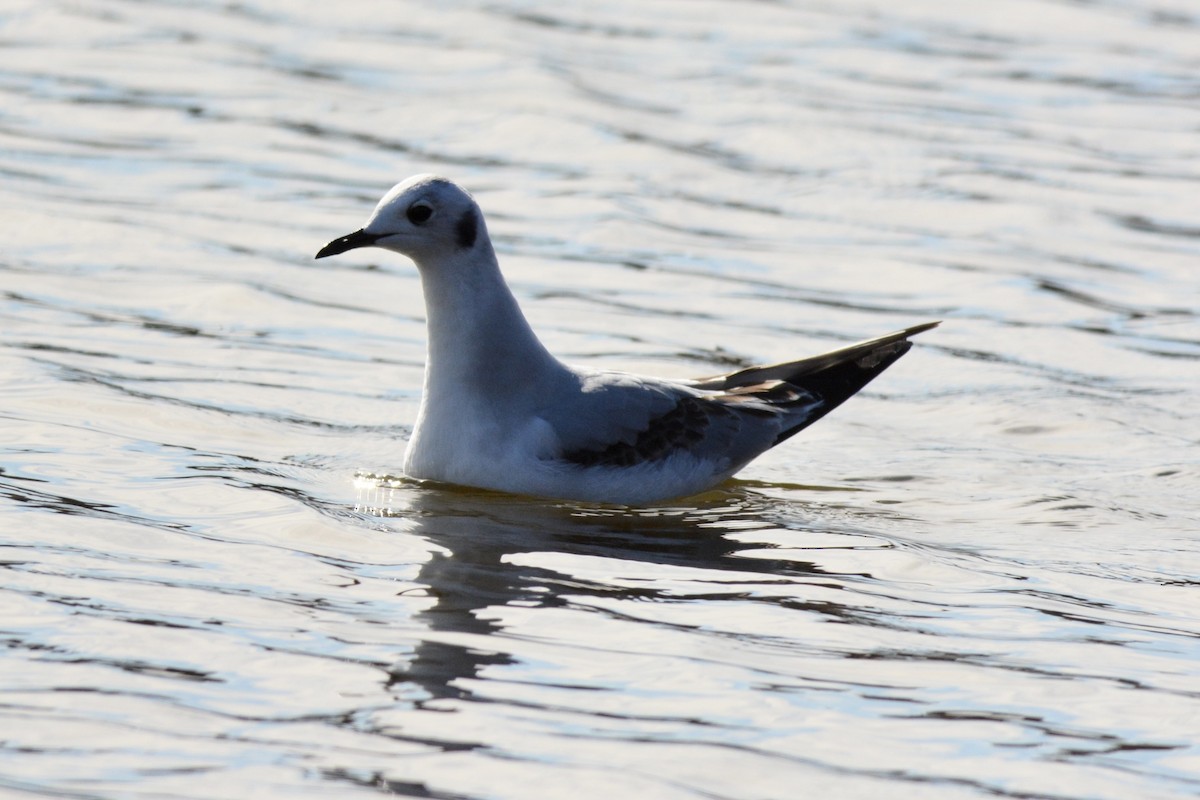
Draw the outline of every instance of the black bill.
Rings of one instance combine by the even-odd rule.
[[[352,233],[332,241],[319,250],[315,257],[317,259],[335,255],[354,249],[373,245],[381,236],[377,234],[371,234],[360,229]]]

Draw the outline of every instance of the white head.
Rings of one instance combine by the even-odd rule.
[[[465,190],[448,179],[423,173],[395,185],[382,199],[363,228],[329,243],[314,256],[320,258],[339,254],[355,248],[374,246],[394,251],[413,259],[418,265],[466,253],[486,242],[487,236],[482,215],[476,203]]]

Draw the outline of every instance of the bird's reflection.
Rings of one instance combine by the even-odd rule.
[[[510,605],[553,607],[583,596],[656,599],[662,592],[651,585],[633,589],[531,565],[511,557],[524,553],[561,553],[711,570],[749,572],[783,581],[820,571],[810,564],[793,560],[739,557],[739,551],[762,546],[741,544],[728,534],[773,524],[763,519],[765,499],[751,492],[727,489],[691,499],[689,507],[631,510],[534,499],[362,475],[358,481],[358,511],[387,519],[404,532],[421,536],[440,548],[421,568],[416,581],[428,586],[435,603],[418,615],[428,630],[408,662],[393,669],[392,684],[416,684],[432,699],[472,697],[468,682],[488,666],[515,662],[495,635],[504,628],[483,611]]]

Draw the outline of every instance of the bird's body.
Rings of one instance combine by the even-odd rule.
[[[672,381],[623,373],[573,368],[552,357],[534,334],[502,276],[480,210],[468,193],[445,178],[422,174],[397,185],[380,202],[364,228],[330,243],[317,254],[318,259],[363,246],[378,246],[411,257],[420,271],[426,304],[429,342],[422,402],[405,458],[405,472],[412,477],[522,494],[638,506],[701,492],[725,480],[762,452],[811,424],[856,392],[909,349],[908,337],[938,324],[928,323],[812,358],[693,381]]]

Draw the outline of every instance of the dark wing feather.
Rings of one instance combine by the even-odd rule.
[[[906,350],[908,338],[938,326],[939,321],[914,326],[889,334],[800,360],[764,366],[752,367],[732,373],[699,379],[689,382],[689,386],[698,389],[727,391],[741,387],[772,381],[784,381],[805,387],[803,378],[846,363],[858,363],[861,368],[868,369],[894,353],[897,345]]]
[[[719,392],[711,395],[699,395],[683,390],[661,392],[657,399],[664,404],[645,416],[608,415],[628,422],[606,430],[603,440],[598,438],[594,429],[574,440],[580,445],[564,450],[559,458],[580,467],[626,467],[657,461],[679,452],[687,452],[740,465],[819,420],[875,378],[912,347],[907,338],[939,324],[927,323],[806,359],[740,371],[686,383],[690,389]],[[643,401],[645,386],[604,386],[615,397],[631,391]]]
[[[603,446],[575,449],[562,453],[562,459],[580,466],[600,466],[625,467],[661,459],[677,451],[690,449],[705,439],[715,417],[720,416],[727,419],[734,416],[734,412],[704,398],[682,394],[673,406],[663,413],[649,419],[645,428],[639,431],[631,441],[616,441]]]
[[[909,337],[936,327],[939,323],[933,322],[919,325],[812,357],[790,362],[746,369],[726,375],[690,382],[693,388],[725,391],[729,397],[747,396],[766,401],[778,410],[793,412],[773,441],[773,445],[784,441],[822,418],[860,390],[902,356],[912,347]],[[787,396],[790,389],[794,396]]]

